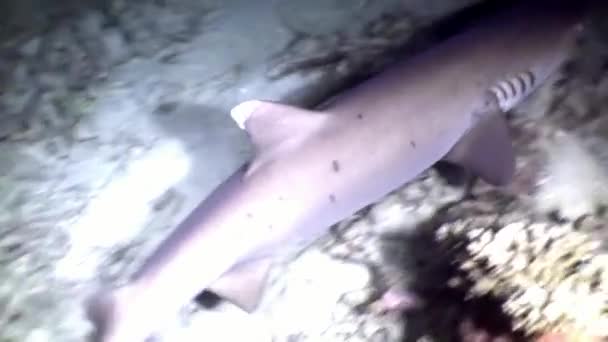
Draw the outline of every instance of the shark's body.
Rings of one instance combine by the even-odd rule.
[[[320,237],[330,226],[399,187],[442,159],[461,164],[489,183],[499,185],[508,182],[513,175],[514,159],[506,127],[500,114],[512,107],[542,83],[565,59],[581,18],[570,11],[553,6],[542,9],[524,6],[487,21],[423,53],[393,66],[376,76],[334,98],[317,112],[265,101],[247,101],[232,109],[232,116],[249,134],[256,148],[255,157],[231,176],[195,209],[160,246],[134,276],[129,285],[110,294],[96,296],[90,304],[89,313],[103,341],[140,341],[164,318],[168,317],[204,289],[210,289],[248,310],[254,309],[263,287],[266,273],[275,255],[290,245],[303,246]]]

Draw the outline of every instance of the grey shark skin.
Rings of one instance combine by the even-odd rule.
[[[263,291],[266,275],[274,257],[289,246],[303,247],[323,235],[328,227],[401,186],[442,159],[462,165],[490,184],[501,185],[509,182],[514,172],[514,157],[507,129],[501,114],[518,103],[540,85],[566,58],[577,32],[581,29],[582,15],[555,5],[543,7],[523,5],[486,20],[418,55],[389,67],[383,72],[333,98],[319,110],[308,110],[273,102],[257,100],[246,101],[233,108],[231,114],[237,123],[247,131],[256,149],[254,158],[234,173],[194,210],[159,247],[135,274],[127,286],[95,294],[87,304],[87,313],[97,329],[96,341],[142,341],[203,289],[211,290],[247,311],[254,310]]]

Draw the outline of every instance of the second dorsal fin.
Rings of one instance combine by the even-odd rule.
[[[240,128],[246,130],[256,148],[256,152],[258,155],[264,151],[275,146],[282,144],[292,138],[300,136],[318,128],[326,117],[323,113],[269,101],[257,100],[249,100],[241,103],[232,108],[230,115]]]

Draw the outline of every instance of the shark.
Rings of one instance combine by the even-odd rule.
[[[459,166],[494,187],[508,184],[515,174],[515,158],[505,114],[535,91],[566,61],[578,34],[583,28],[583,12],[572,2],[527,2],[513,5],[497,14],[479,20],[468,28],[425,50],[396,62],[382,71],[334,96],[320,106],[309,109],[263,99],[247,99],[233,107],[230,113],[236,124],[247,133],[254,147],[253,157],[241,166],[195,207],[133,274],[127,284],[119,287],[99,290],[86,301],[86,312],[95,329],[94,340],[103,342],[144,341],[203,290],[207,290],[251,313],[258,307],[274,260],[288,248],[303,248],[324,235],[330,227],[399,188],[442,160]]]

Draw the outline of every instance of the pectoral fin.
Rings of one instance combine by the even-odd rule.
[[[505,185],[512,180],[515,170],[515,157],[507,124],[499,111],[495,111],[491,113],[480,114],[480,118],[478,124],[471,129],[452,149],[444,158],[446,161],[457,164],[462,166],[474,176],[478,177],[490,184],[497,186]]]
[[[208,289],[228,301],[249,313],[255,310],[259,304],[264,292],[272,262],[269,258],[248,262],[234,267],[213,283]]]

